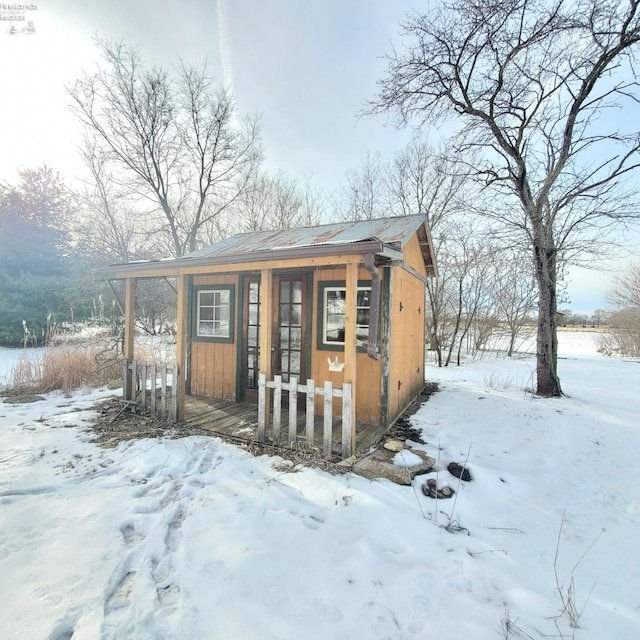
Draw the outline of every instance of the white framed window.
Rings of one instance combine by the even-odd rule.
[[[321,343],[324,348],[329,348],[334,345],[344,346],[346,291],[346,286],[321,285],[322,314],[321,319]],[[356,308],[356,346],[363,346],[368,340],[371,293],[371,286],[358,286]]]
[[[194,315],[194,338],[198,339],[220,341],[233,341],[233,313],[234,291],[231,285],[203,286],[194,287],[194,300],[195,304]]]

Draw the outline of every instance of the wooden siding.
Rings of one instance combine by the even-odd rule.
[[[313,295],[312,353],[310,377],[319,384],[330,380],[335,387],[341,387],[344,381],[343,372],[330,372],[327,359],[344,362],[344,351],[318,350],[318,317],[322,310],[318,308],[318,283],[325,281],[345,281],[346,276],[344,268],[318,270],[314,272]],[[356,357],[357,365],[356,394],[356,419],[365,423],[378,424],[381,418],[381,361],[370,359],[366,353],[358,353]],[[358,281],[371,280],[370,274],[362,267],[358,272]],[[322,413],[322,398],[316,398],[316,413]],[[334,401],[334,412],[341,412],[341,402],[339,398]],[[380,339],[384,339],[384,327],[381,327]]]
[[[192,340],[190,367],[191,393],[196,396],[236,400],[236,391],[237,343],[239,337],[237,333],[237,327],[234,327],[234,339],[232,343],[221,343]],[[194,276],[193,285],[214,285],[229,284],[236,285],[235,305],[237,319],[238,307],[238,275],[210,275],[206,276]]]
[[[427,273],[422,252],[417,234],[414,234],[406,244],[403,250],[405,264],[411,267],[421,275],[421,276],[426,277]]]
[[[425,285],[415,276],[401,268],[394,268],[391,277],[392,300],[391,317],[391,344],[389,392],[389,411],[391,419],[396,417],[419,392],[423,385],[424,377],[424,319]],[[408,253],[413,250],[407,243]]]

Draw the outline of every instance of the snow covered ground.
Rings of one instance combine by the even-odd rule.
[[[80,393],[69,399],[53,393],[44,402],[0,407],[0,637],[54,640],[130,639],[363,639],[555,637],[634,639],[640,637],[640,464],[640,421],[638,409],[640,362],[602,357],[595,352],[594,334],[560,333],[560,375],[567,397],[549,401],[530,395],[533,359],[485,359],[456,367],[427,370],[428,379],[440,382],[441,388],[412,419],[424,431],[425,450],[438,461],[438,482],[457,489],[457,499],[436,501],[422,495],[420,487],[428,476],[417,477],[412,487],[307,469],[291,473],[274,468],[274,458],[254,457],[236,447],[206,437],[128,442],[111,451],[98,448],[84,430],[94,402],[111,392]],[[558,594],[554,566],[564,595],[573,579],[573,597],[580,616],[578,628],[571,628]],[[450,461],[463,462],[468,455],[473,481],[460,484],[445,468]],[[0,353],[0,374],[14,354],[3,349]],[[452,534],[442,527],[452,521],[464,529]]]

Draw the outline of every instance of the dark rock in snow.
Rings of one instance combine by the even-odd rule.
[[[439,490],[437,487],[437,483],[435,479],[431,478],[426,481],[422,486],[422,491],[425,496],[433,498],[441,499],[445,499],[450,498],[454,495],[455,491],[447,486],[442,486]]]
[[[447,468],[452,475],[465,481],[471,481],[472,477],[469,471],[465,466],[455,462],[451,462]]]

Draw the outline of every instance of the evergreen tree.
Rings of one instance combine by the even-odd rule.
[[[69,258],[71,247],[68,233],[64,230],[72,208],[70,195],[57,173],[45,166],[34,170],[21,171],[19,186],[0,185],[0,344],[10,345],[25,344],[40,344],[48,338],[48,330],[54,323],[69,319],[71,311],[66,303],[73,288]]]

